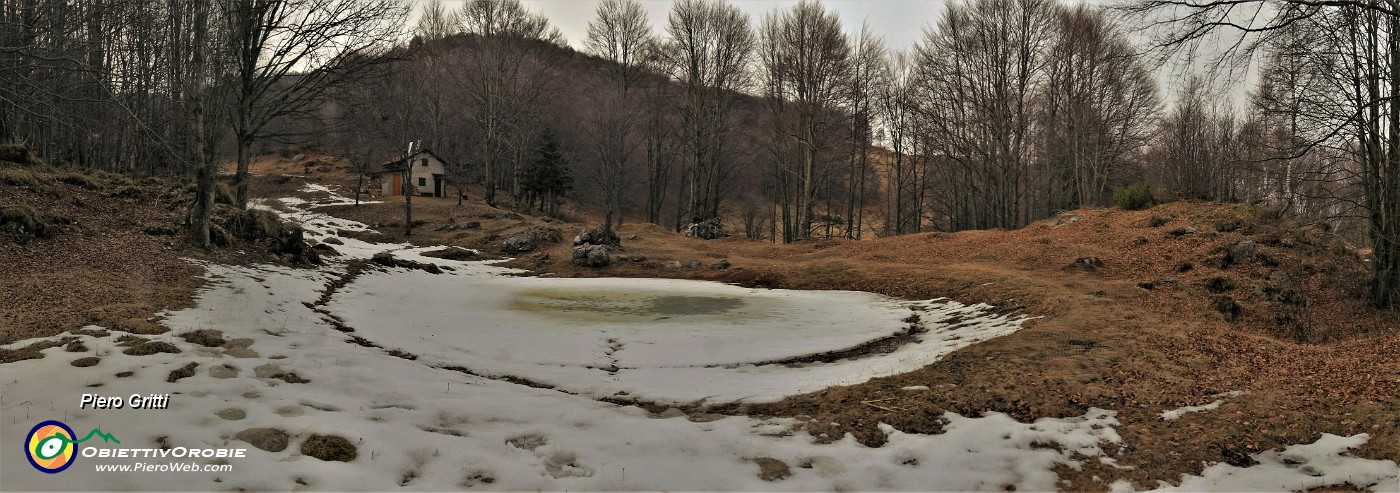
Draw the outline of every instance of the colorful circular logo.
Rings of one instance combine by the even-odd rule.
[[[53,474],[63,471],[72,464],[77,453],[78,449],[73,430],[63,422],[52,420],[39,423],[26,436],[25,445],[26,456],[31,464],[38,470],[46,473]]]

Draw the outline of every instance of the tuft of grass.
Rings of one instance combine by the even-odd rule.
[[[62,182],[88,189],[98,189],[102,188],[102,184],[94,177],[86,173],[79,171],[65,171],[58,174],[57,179]]]
[[[33,173],[26,169],[11,167],[0,167],[0,183],[7,185],[21,187],[25,187],[38,190],[44,188],[42,182],[35,177]]]
[[[125,354],[141,356],[162,353],[181,353],[180,349],[169,343],[161,341],[147,341],[131,347],[122,352]]]
[[[357,456],[357,451],[355,445],[343,437],[335,435],[327,435],[313,434],[301,444],[300,449],[302,454],[320,459],[324,461],[339,461],[346,462],[353,461]]]

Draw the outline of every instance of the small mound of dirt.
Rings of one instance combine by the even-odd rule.
[[[183,367],[170,372],[167,378],[167,382],[174,383],[181,379],[195,375],[198,363],[192,362]]]
[[[222,336],[222,331],[211,329],[201,329],[185,333],[178,335],[187,342],[207,347],[221,347],[227,342]]]
[[[100,358],[95,356],[89,357],[80,358],[71,362],[72,366],[79,367],[90,367],[95,365],[100,362]]]
[[[346,462],[353,461],[357,456],[356,446],[343,437],[335,435],[325,435],[313,434],[301,444],[300,450],[302,454],[320,459],[324,461],[339,461]]]
[[[64,350],[68,352],[85,352],[90,349],[80,340],[73,340],[64,346]]]
[[[161,341],[145,341],[131,347],[123,351],[124,354],[142,356],[160,353],[181,353],[180,349],[169,343]]]
[[[275,428],[250,428],[236,434],[235,438],[248,443],[259,449],[270,452],[280,452],[286,449],[289,441],[289,435],[283,430]]]

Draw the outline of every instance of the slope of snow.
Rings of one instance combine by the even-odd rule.
[[[76,336],[103,358],[96,366],[76,369],[67,363],[80,355],[49,348],[44,359],[5,364],[0,437],[19,437],[41,419],[63,419],[81,433],[95,426],[118,437],[124,447],[174,447],[249,447],[248,457],[221,460],[234,468],[226,473],[97,473],[92,466],[166,460],[78,458],[70,470],[51,476],[30,469],[19,446],[0,447],[0,489],[203,490],[389,490],[393,489],[584,490],[877,490],[1055,489],[1055,464],[1077,465],[1082,458],[1101,454],[1098,443],[1118,440],[1112,411],[1095,410],[1082,417],[1020,423],[998,413],[975,419],[948,414],[947,433],[931,436],[903,434],[888,426],[889,443],[873,450],[848,437],[820,446],[791,420],[729,417],[711,421],[652,415],[639,408],[473,376],[391,356],[379,349],[352,344],[305,303],[315,301],[331,273],[274,267],[247,268],[208,265],[210,281],[195,307],[167,314],[173,335],[197,328],[220,329],[226,338],[250,338],[253,357],[237,358],[224,350],[197,347],[169,334],[154,336],[183,350],[178,354],[126,356],[115,345],[116,333],[106,337]],[[133,393],[172,393],[170,410],[78,410],[78,399],[86,392],[123,396]],[[325,462],[299,453],[300,444],[312,433],[341,434],[357,445],[358,457],[349,463]],[[251,427],[276,427],[291,433],[289,448],[275,453],[254,449],[233,435]],[[790,465],[791,476],[770,483],[759,478],[758,458],[772,458]],[[299,385],[256,376],[254,369],[270,363],[311,381]],[[195,375],[170,384],[166,375],[189,362],[200,363]],[[236,378],[216,378],[209,369],[222,364],[239,369]],[[246,418],[227,421],[214,413],[229,408],[244,411]],[[176,462],[219,463],[220,459],[185,459]]]

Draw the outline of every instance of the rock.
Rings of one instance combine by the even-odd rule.
[[[573,243],[575,246],[588,244],[597,245],[602,245],[612,247],[620,247],[620,238],[612,231],[607,231],[601,227],[587,229],[582,231],[574,238]]]
[[[1255,260],[1257,252],[1256,244],[1252,241],[1248,240],[1243,240],[1230,247],[1223,262],[1226,266],[1230,265],[1246,263]]]
[[[647,257],[643,255],[633,255],[629,257],[629,261],[636,263],[645,262],[647,259]]]
[[[545,252],[541,252],[531,257],[535,265],[541,265],[550,262],[550,257],[549,253]]]
[[[100,362],[100,357],[91,356],[77,359],[71,362],[72,366],[77,367],[90,367],[95,365]]]
[[[239,338],[235,339],[227,340],[223,345],[224,348],[231,349],[245,349],[251,346],[254,342],[254,340],[250,338]]]
[[[217,416],[225,420],[243,420],[246,416],[246,412],[241,409],[233,408],[228,408],[215,412]]]
[[[225,379],[238,377],[239,369],[230,365],[225,364],[223,365],[210,366],[208,373],[210,377],[218,379]]]
[[[465,229],[477,229],[481,227],[480,221],[473,220],[463,223],[462,228]]]
[[[477,257],[477,251],[454,246],[422,253],[423,256],[459,261],[467,260]]]
[[[325,239],[322,243],[326,244],[337,245],[344,245],[344,241],[337,237],[330,237]]]
[[[312,249],[322,256],[339,256],[340,252],[328,244],[326,243],[318,243],[311,247]]]
[[[562,240],[562,235],[559,229],[534,227],[523,232],[505,239],[502,244],[502,250],[508,253],[521,253],[533,251],[540,246],[546,243],[557,243]]]
[[[353,461],[357,456],[356,446],[343,437],[335,435],[325,435],[313,434],[301,444],[300,450],[303,455],[310,456],[325,461],[337,461],[346,462]]]
[[[684,264],[686,268],[692,269],[696,269],[700,267],[701,263],[696,259],[690,259]]]
[[[1073,270],[1082,270],[1090,272],[1094,272],[1096,271],[1104,266],[1104,262],[1097,257],[1078,257],[1074,262],[1067,266],[1066,269]]]
[[[1055,226],[1058,226],[1066,224],[1072,224],[1080,221],[1084,218],[1079,215],[1061,214],[1056,217]]]
[[[630,235],[626,238],[630,241],[635,241],[639,240],[639,236],[634,234]]]
[[[573,263],[578,266],[595,268],[608,266],[611,262],[607,247],[603,245],[580,245],[573,248]]]
[[[1193,227],[1183,227],[1172,230],[1168,234],[1175,237],[1180,237],[1196,233],[1197,229]]]
[[[254,368],[255,376],[259,378],[275,378],[276,376],[284,374],[285,372],[280,365],[268,363]]]
[[[731,265],[729,261],[722,258],[721,260],[711,265],[710,268],[713,270],[719,270],[728,269]]]

